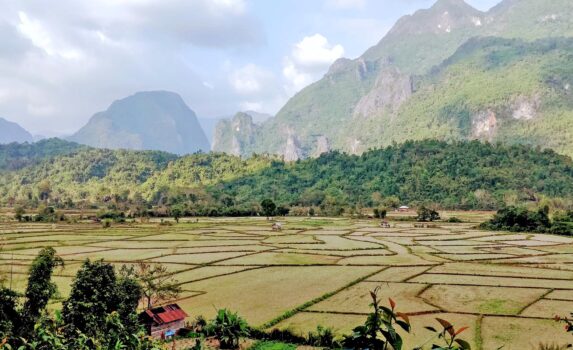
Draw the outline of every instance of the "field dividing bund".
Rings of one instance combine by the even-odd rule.
[[[289,329],[303,335],[319,326],[332,327],[336,334],[345,334],[364,321],[369,311],[369,291],[379,286],[383,304],[389,297],[397,301],[397,310],[409,314],[413,324],[413,332],[405,337],[406,348],[424,344],[431,335],[423,326],[436,325],[435,317],[447,319],[457,327],[470,326],[471,332],[464,333],[474,349],[526,349],[538,347],[537,339],[560,343],[569,340],[561,325],[552,320],[556,314],[564,316],[573,311],[573,238],[548,235],[476,231],[476,223],[451,224],[439,223],[431,228],[417,228],[409,222],[392,223],[391,228],[380,228],[377,221],[334,218],[282,218],[283,231],[272,231],[270,222],[262,218],[235,218],[184,220],[178,225],[160,225],[156,222],[119,225],[106,229],[94,224],[57,225],[7,223],[0,227],[0,270],[15,289],[22,291],[25,287],[28,267],[41,247],[53,246],[65,261],[65,268],[56,270],[54,280],[59,288],[59,297],[51,303],[50,310],[57,309],[69,292],[75,274],[85,259],[104,259],[118,267],[142,261],[152,264],[161,262],[183,290],[177,301],[193,319],[200,314],[210,319],[218,308],[229,308],[247,319],[251,325],[266,329]]]

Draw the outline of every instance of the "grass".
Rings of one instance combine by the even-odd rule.
[[[476,286],[470,289],[464,286],[446,285],[435,285],[424,291],[421,296],[430,303],[450,312],[461,312],[482,314],[511,315],[518,315],[521,310],[543,297],[549,291],[545,289],[514,288],[498,287]]]
[[[296,345],[279,342],[265,341],[259,341],[249,348],[251,350],[294,350],[298,347]]]

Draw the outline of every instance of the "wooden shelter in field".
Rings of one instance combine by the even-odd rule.
[[[408,206],[404,205],[402,207],[401,205],[398,209],[399,212],[406,212],[410,210],[410,208]]]
[[[171,304],[159,307],[158,307],[142,312],[139,316],[140,322],[143,324],[147,334],[155,338],[162,339],[166,339],[175,336],[179,330],[185,327],[185,318],[189,316],[176,304]]]

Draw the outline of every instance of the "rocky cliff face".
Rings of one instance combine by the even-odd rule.
[[[373,89],[360,100],[354,109],[353,113],[354,117],[366,117],[383,112],[394,114],[404,102],[410,98],[413,92],[412,79],[410,76],[402,74],[394,67],[389,67],[381,70],[374,85]]]
[[[300,145],[299,141],[293,132],[289,132],[286,143],[284,147],[283,155],[283,159],[287,162],[297,161],[302,158],[303,154]]]
[[[320,134],[317,138],[316,142],[316,146],[315,150],[313,154],[314,157],[317,157],[325,153],[327,153],[331,150],[331,146],[329,140],[326,136]]]
[[[249,114],[243,112],[239,112],[230,120],[223,120],[218,123],[215,132],[212,150],[216,152],[222,152],[240,156],[244,156],[248,154],[250,145],[252,144],[260,126],[253,122],[253,117]]]

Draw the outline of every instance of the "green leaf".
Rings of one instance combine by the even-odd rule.
[[[461,339],[456,339],[455,341],[460,345],[463,350],[470,350],[471,348],[470,344],[467,342]]]
[[[409,324],[406,322],[401,320],[397,320],[396,323],[403,329],[407,332],[410,332],[410,324]]]

